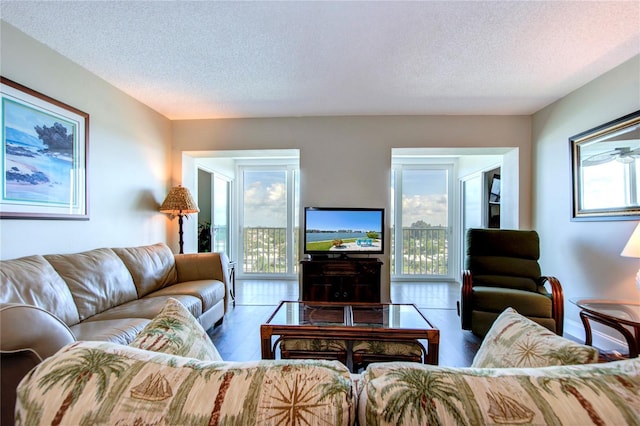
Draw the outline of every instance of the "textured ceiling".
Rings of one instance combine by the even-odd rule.
[[[640,53],[640,1],[521,1],[331,2],[95,1],[0,1],[1,18],[171,119],[348,115],[465,114],[531,114],[627,60]]]

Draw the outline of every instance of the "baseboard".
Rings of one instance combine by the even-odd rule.
[[[601,351],[616,351],[624,353],[628,353],[628,346],[625,340],[616,337],[608,334],[603,331],[594,329],[595,326],[592,326],[592,334],[593,346],[597,348]],[[585,338],[585,332],[584,327],[581,321],[571,320],[564,319],[564,335],[573,336],[577,341],[584,342]],[[612,328],[611,331],[616,332]]]

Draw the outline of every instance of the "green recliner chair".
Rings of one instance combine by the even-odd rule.
[[[555,277],[541,275],[539,263],[539,237],[536,231],[492,229],[468,229],[466,235],[466,252],[461,295],[458,310],[461,320],[462,329],[471,331],[476,335],[484,337],[497,317],[508,307],[512,307],[519,313],[538,323],[559,335],[563,335],[564,299],[561,284]],[[546,289],[545,284],[549,284],[551,293]]]

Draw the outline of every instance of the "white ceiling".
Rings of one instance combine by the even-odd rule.
[[[170,119],[350,115],[493,114],[531,114],[627,60],[640,53],[640,1],[440,1],[406,2],[365,1],[271,2],[154,1],[0,1],[0,18],[64,55]]]

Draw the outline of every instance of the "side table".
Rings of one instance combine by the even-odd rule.
[[[606,325],[620,332],[626,339],[629,349],[629,357],[632,358],[638,357],[640,350],[640,302],[632,301],[624,301],[593,299],[572,299],[571,302],[581,309],[579,314],[585,329],[585,345],[592,345],[592,334],[590,320]]]

